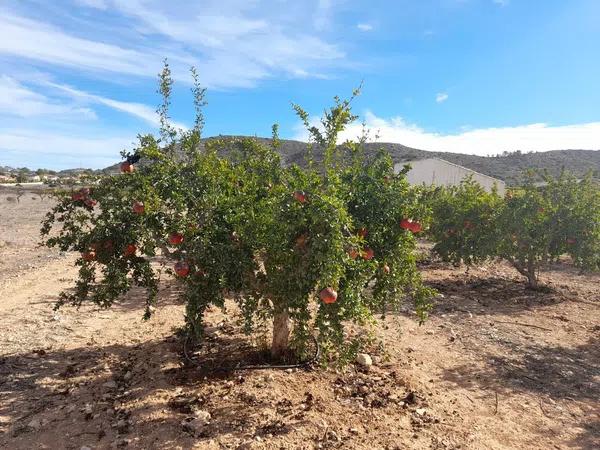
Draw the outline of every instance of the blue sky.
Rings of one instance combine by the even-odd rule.
[[[353,106],[381,142],[397,142],[418,148],[486,155],[508,150],[539,151],[566,148],[600,149],[600,2],[596,0],[392,0],[386,1],[316,0],[296,1],[274,0],[171,0],[2,0],[0,8],[0,165],[58,168],[107,166],[119,159],[119,150],[131,147],[138,133],[156,131],[156,77],[164,58],[168,58],[176,80],[172,116],[181,127],[192,124],[189,66],[197,66],[201,81],[208,89],[205,136],[224,134],[269,135],[272,123],[279,122],[282,138],[307,138],[289,104],[298,102],[316,118],[334,95],[347,96],[363,79],[365,87]],[[361,126],[351,125],[343,137],[356,136]]]

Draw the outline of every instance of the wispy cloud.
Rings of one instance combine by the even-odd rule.
[[[6,8],[0,8],[0,27],[5,38],[0,41],[0,55],[54,67],[67,67],[90,73],[116,74],[132,77],[154,77],[160,69],[163,57],[169,57],[175,78],[189,82],[187,71],[190,65],[197,65],[203,85],[213,88],[253,87],[260,81],[277,75],[311,77],[320,77],[329,70],[344,62],[346,55],[337,45],[327,42],[315,34],[263,14],[261,18],[256,18],[256,2],[236,0],[210,1],[199,3],[176,0],[168,4],[157,0],[83,0],[88,7],[107,8],[118,20],[111,22],[111,32],[107,33],[95,23],[83,17],[84,30],[73,26],[67,32],[64,27],[22,16]],[[319,0],[315,21],[323,25],[331,13],[332,0]]]
[[[92,110],[73,103],[51,98],[33,90],[11,77],[4,75],[0,75],[0,116],[14,116],[24,118],[56,116],[72,120],[74,118],[95,118],[96,116]]]
[[[559,126],[552,126],[542,123],[507,127],[471,129],[454,134],[446,134],[430,132],[414,124],[407,123],[400,116],[388,119],[380,118],[368,110],[365,116],[365,122],[373,137],[377,134],[379,142],[399,143],[411,147],[425,150],[482,155],[493,155],[508,151],[545,151],[563,149],[600,149],[600,122],[596,122]],[[340,142],[346,139],[355,139],[362,134],[362,125],[354,122],[340,135]],[[298,126],[295,139],[306,140],[308,136],[304,129]]]
[[[159,62],[152,64],[145,58],[143,53],[114,45],[76,37],[65,33],[56,27],[37,21],[3,12],[0,16],[0,26],[4,35],[9,37],[0,40],[0,54],[8,55],[26,60],[36,60],[54,66],[76,67],[80,70],[90,70],[106,72],[115,72],[130,75],[146,75],[155,74],[160,66]]]
[[[371,24],[365,23],[359,23],[358,22],[357,27],[360,31],[368,32],[373,30],[373,26]]]
[[[446,93],[438,93],[436,96],[435,101],[438,103],[442,103],[449,99],[449,95]]]
[[[502,7],[507,6],[510,2],[510,0],[493,0],[493,4],[494,3]]]
[[[155,109],[144,104],[133,102],[124,102],[86,92],[64,85],[49,82],[45,84],[81,101],[99,104],[109,107],[113,109],[139,118],[156,127],[160,127],[160,121]],[[178,123],[172,123],[176,128],[187,129],[186,125]]]

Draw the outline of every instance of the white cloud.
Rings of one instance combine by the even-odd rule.
[[[447,93],[438,93],[435,99],[437,103],[442,103],[446,101],[449,97]]]
[[[493,0],[493,4],[494,3],[502,7],[507,6],[510,2],[510,0]]]
[[[123,112],[139,118],[156,127],[160,127],[160,121],[155,109],[140,103],[120,101],[105,97],[88,93],[65,85],[47,82],[47,85],[80,100],[104,105],[121,112]],[[184,124],[176,123],[171,124],[177,128],[188,129]]]
[[[114,19],[100,25],[86,17],[72,22],[68,32],[63,27],[21,16],[0,7],[0,27],[3,37],[0,41],[0,54],[13,58],[15,66],[23,61],[50,66],[66,67],[101,75],[117,74],[127,77],[155,77],[162,65],[162,58],[168,57],[175,79],[189,81],[188,70],[190,65],[197,66],[202,84],[211,88],[254,87],[260,80],[279,75],[294,77],[322,77],[324,73],[344,63],[345,55],[338,47],[307,31],[293,25],[303,20],[284,20],[270,9],[283,8],[277,2],[257,10],[257,2],[250,0],[211,0],[200,3],[174,0],[168,4],[157,0],[83,0],[87,5],[102,8],[109,8]],[[324,27],[331,13],[332,0],[320,0],[315,20]]]
[[[387,119],[378,117],[368,110],[365,116],[366,125],[371,131],[371,136],[377,135],[379,142],[397,143],[410,147],[426,150],[481,155],[493,155],[508,151],[545,151],[563,149],[600,149],[600,122],[596,122],[559,126],[551,126],[541,123],[509,127],[472,129],[455,134],[444,134],[427,131],[416,125],[407,123],[400,116]],[[340,135],[340,142],[349,139],[355,139],[361,135],[362,127],[359,123],[353,123]],[[303,129],[297,127],[295,138],[306,141],[308,136]]]
[[[6,75],[0,75],[0,116],[14,116],[24,118],[55,116],[72,120],[74,118],[96,118],[95,113],[91,110],[72,103],[68,103],[50,98],[32,90],[13,78]]]
[[[371,24],[363,23],[359,23],[358,22],[357,27],[360,31],[368,32],[373,30],[373,26]]]
[[[72,36],[65,33],[59,29],[37,21],[9,14],[4,12],[0,17],[0,27],[3,31],[3,39],[0,39],[0,54],[10,55],[29,60],[36,60],[52,65],[75,67],[82,70],[91,70],[122,73],[129,75],[147,75],[156,73],[160,67],[160,63],[152,65],[148,63],[143,53],[113,45]]]

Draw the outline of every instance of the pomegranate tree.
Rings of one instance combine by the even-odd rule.
[[[494,192],[489,193],[472,180],[466,180],[457,187],[438,189],[431,202],[433,214],[430,236],[435,243],[434,249],[443,259],[457,263],[475,264],[491,258],[501,258],[507,261],[526,278],[529,288],[539,287],[539,271],[545,264],[557,260],[564,255],[570,255],[574,263],[583,270],[600,270],[600,189],[590,176],[580,180],[564,172],[557,178],[544,174],[530,173],[526,174],[524,182],[521,186],[510,191],[503,199]]]
[[[141,135],[137,149],[123,156],[130,165],[122,165],[122,174],[100,179],[88,196],[63,197],[46,219],[42,229],[47,245],[80,252],[79,275],[74,290],[62,294],[58,305],[88,301],[107,308],[135,285],[147,289],[146,318],[150,315],[158,295],[158,270],[162,264],[184,287],[186,330],[198,339],[202,336],[204,314],[209,305],[224,306],[227,298],[237,304],[247,332],[251,332],[260,321],[273,321],[272,355],[278,359],[292,353],[302,356],[310,339],[317,337],[327,358],[357,345],[348,338],[344,325],[349,322],[368,323],[376,311],[384,312],[406,300],[413,301],[420,318],[424,320],[432,292],[422,284],[415,262],[415,234],[399,226],[403,218],[410,217],[417,223],[424,210],[417,193],[406,181],[405,173],[394,174],[392,160],[384,153],[366,158],[361,142],[337,146],[337,134],[353,119],[349,101],[337,100],[323,117],[322,130],[311,126],[311,148],[319,147],[325,156],[322,164],[315,164],[307,150],[307,166],[283,166],[277,151],[278,141],[276,126],[270,146],[251,138],[200,140],[204,91],[196,84],[194,91],[197,116],[193,130],[176,132],[168,123],[168,107],[172,81],[166,65],[159,85],[165,101],[159,109],[162,127],[160,137]],[[308,126],[308,116],[300,107],[294,109]],[[97,204],[86,204],[85,198],[93,199]],[[340,157],[340,147],[347,157]]]

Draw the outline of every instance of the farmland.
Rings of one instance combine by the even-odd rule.
[[[346,369],[313,367],[308,369],[235,371],[230,369],[251,359],[263,342],[244,336],[234,316],[212,307],[207,314],[207,341],[192,367],[183,366],[182,340],[175,330],[183,325],[184,306],[178,283],[167,275],[161,278],[156,312],[149,321],[141,321],[145,306],[144,293],[134,288],[107,311],[86,304],[78,309],[66,306],[55,312],[52,308],[62,290],[70,288],[76,278],[75,255],[38,247],[40,222],[53,203],[28,194],[17,203],[0,194],[0,413],[0,447],[15,449],[44,448],[106,448],[124,446],[132,448],[345,448],[500,449],[597,448],[600,444],[600,374],[599,274],[581,274],[565,259],[544,269],[541,281],[549,287],[540,291],[526,290],[524,279],[505,263],[483,263],[468,270],[440,262],[429,253],[429,243],[419,242],[419,268],[426,284],[439,292],[428,320],[421,327],[410,306],[386,317],[377,329],[377,341],[367,350],[375,362],[369,371],[351,363]],[[196,418],[206,418],[204,426],[193,428],[187,423]],[[228,309],[235,311],[234,303],[227,301]]]

